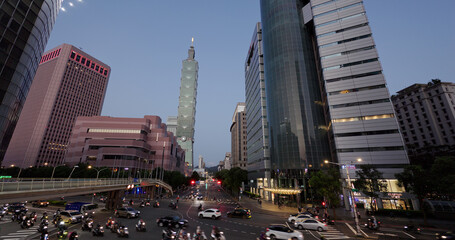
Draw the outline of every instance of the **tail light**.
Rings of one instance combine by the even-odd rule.
[[[267,232],[271,229],[268,228],[266,228],[266,232]]]
[[[327,224],[324,224],[324,226],[327,226]]]

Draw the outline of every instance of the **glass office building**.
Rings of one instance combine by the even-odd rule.
[[[331,159],[328,141],[326,122],[322,100],[321,88],[317,72],[314,46],[312,42],[312,31],[302,23],[302,12],[303,2],[294,0],[264,0],[260,1],[261,8],[262,36],[264,51],[264,64],[267,101],[267,114],[269,126],[269,136],[272,185],[276,188],[297,188],[305,184],[304,180],[305,172],[321,166],[325,159]]]
[[[54,24],[61,5],[61,0],[19,0],[14,1],[0,1],[0,163],[3,159],[17,123],[43,52],[46,46],[49,36]]]

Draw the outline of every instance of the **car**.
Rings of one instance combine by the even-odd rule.
[[[285,239],[298,240],[302,240],[304,239],[303,235],[300,231],[296,231],[290,228],[289,226],[281,224],[272,224],[274,225],[269,225],[269,226],[266,230],[266,236],[270,237],[271,240],[278,239]]]
[[[315,230],[319,231],[320,232],[329,230],[328,229],[327,224],[321,222],[315,219],[310,218],[300,221],[296,221],[294,224],[295,227],[302,230],[302,229]]]
[[[437,233],[436,235],[436,239],[440,240],[441,239],[445,239],[443,240],[448,239],[446,240],[451,239],[455,239],[455,231],[451,232],[453,231],[448,231],[450,232],[441,233]]]
[[[107,197],[101,196],[99,199],[99,201],[105,203],[107,199]]]
[[[165,216],[167,217],[162,217],[157,219],[156,221],[158,226],[163,227],[172,226],[176,228],[180,228],[187,227],[188,225],[188,221],[178,216]]]
[[[127,217],[125,218],[139,217],[140,213],[141,212],[130,207],[120,207],[122,208],[118,208],[115,212],[115,216],[118,217]]]
[[[82,221],[83,217],[82,213],[77,211],[62,211],[60,214],[61,217],[63,222],[70,223],[77,223]]]
[[[235,211],[231,211],[227,213],[227,217],[238,218],[251,218],[251,211],[249,209],[243,208],[237,208],[233,210]]]
[[[313,218],[310,215],[306,214],[292,214],[294,215],[290,215],[288,219],[288,222],[291,222],[293,224],[297,221],[304,220],[302,219]]]
[[[8,212],[12,213],[13,214],[19,214],[23,212],[23,213],[27,213],[28,209],[25,206],[21,205],[10,205],[8,208]]]
[[[201,211],[198,214],[199,217],[202,218],[206,217],[209,218],[216,219],[220,217],[221,217],[221,213],[219,209],[212,208]]]
[[[32,201],[32,206],[35,207],[46,207],[50,204],[49,203],[48,201],[38,200],[36,201]]]

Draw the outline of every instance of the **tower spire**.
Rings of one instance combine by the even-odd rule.
[[[192,37],[191,47],[194,47],[194,37]]]

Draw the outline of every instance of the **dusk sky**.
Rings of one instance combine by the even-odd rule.
[[[66,11],[59,14],[46,49],[50,49],[63,43],[71,44],[109,65],[112,69],[103,109],[102,115],[117,117],[142,117],[146,115],[159,115],[165,123],[168,116],[177,116],[180,81],[181,61],[187,57],[187,51],[191,43],[191,37],[195,38],[196,59],[199,63],[199,71],[194,151],[195,163],[199,155],[203,156],[207,166],[216,165],[231,148],[229,129],[236,103],[245,101],[244,86],[244,63],[256,22],[260,21],[260,9],[258,0],[157,0],[150,1],[130,0],[85,0],[81,2],[64,0],[63,4]],[[434,78],[439,78],[443,81],[454,82],[455,74],[455,16],[455,0],[426,1],[422,0],[364,0],[365,6],[389,89],[392,94],[414,83],[425,83]]]

